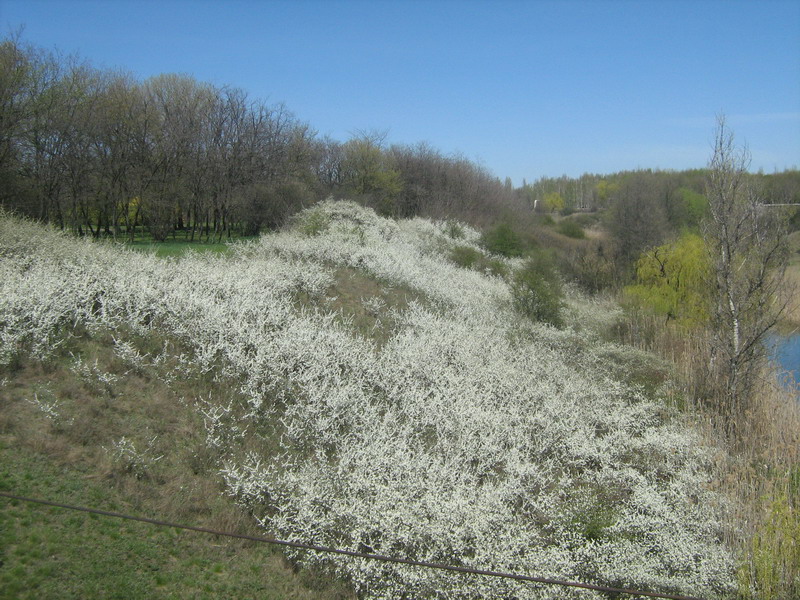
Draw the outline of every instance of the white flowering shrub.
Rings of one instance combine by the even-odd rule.
[[[62,401],[54,395],[49,386],[43,386],[35,392],[33,399],[27,399],[27,401],[41,411],[41,412],[55,427],[59,427],[65,424],[72,424],[72,419],[65,421],[62,414]]]
[[[138,374],[142,373],[146,367],[156,364],[155,361],[150,361],[148,355],[144,355],[130,342],[123,339],[118,339],[114,337],[114,354],[130,368],[126,373],[134,372]]]
[[[113,443],[111,449],[106,449],[113,463],[118,466],[123,472],[132,474],[138,479],[149,477],[155,464],[162,459],[164,455],[155,456],[153,450],[157,437],[151,438],[144,450],[138,450],[133,441],[124,436]]]
[[[230,256],[193,255],[180,260],[160,260],[121,249],[95,246],[36,229],[36,247],[6,235],[13,225],[0,228],[0,298],[0,327],[6,360],[19,350],[43,354],[72,324],[136,332],[158,327],[192,348],[191,369],[238,377],[247,410],[202,405],[209,444],[223,452],[221,472],[229,494],[248,506],[269,531],[285,539],[431,561],[539,576],[720,597],[733,588],[732,559],[718,538],[725,507],[708,488],[710,453],[684,425],[663,420],[663,408],[612,374],[591,336],[522,321],[514,312],[508,284],[503,279],[460,268],[445,258],[453,245],[476,245],[480,235],[466,226],[417,220],[394,222],[349,202],[317,204],[313,218],[298,218],[299,228],[264,237],[257,243],[238,246]],[[364,598],[601,597],[594,594],[298,551],[293,557],[302,562],[326,561],[351,579]],[[394,334],[381,346],[357,334],[325,307],[336,268],[352,268],[387,285],[404,286],[425,299],[393,314]],[[282,451],[269,455],[239,451],[241,436],[271,419]],[[375,298],[365,298],[362,305],[378,317],[387,309]],[[120,440],[114,451],[125,461],[137,453]],[[118,353],[140,360],[118,343]],[[520,269],[520,261],[507,260],[508,269]]]
[[[98,358],[92,363],[86,363],[80,355],[76,356],[74,354],[70,369],[89,386],[94,389],[105,393],[112,396],[114,395],[113,390],[114,385],[119,380],[116,375],[107,372],[100,368]]]
[[[197,410],[203,418],[204,427],[206,432],[206,446],[210,449],[223,451],[245,435],[247,426],[242,427],[234,414],[232,401],[225,405],[217,404],[210,400],[197,398]]]

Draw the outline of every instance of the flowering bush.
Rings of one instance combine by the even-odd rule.
[[[230,445],[220,463],[229,494],[250,507],[267,529],[286,539],[452,564],[550,577],[715,596],[732,589],[732,560],[717,540],[724,506],[708,488],[710,453],[684,425],[664,421],[662,408],[610,374],[603,360],[591,358],[592,339],[520,319],[513,310],[511,290],[504,279],[457,267],[446,258],[454,245],[478,247],[479,234],[467,226],[437,223],[419,219],[394,222],[351,203],[326,202],[315,206],[314,231],[288,230],[236,248],[231,256],[196,255],[169,261],[75,240],[7,218],[0,219],[0,332],[5,362],[22,350],[42,356],[75,325],[137,332],[158,326],[194,351],[187,368],[236,376],[249,403],[245,410],[204,407],[210,445]],[[295,559],[310,563],[327,561],[346,574],[365,598],[571,597],[565,590],[311,553],[296,553]],[[394,332],[381,346],[357,334],[325,307],[335,268],[353,268],[387,285],[404,285],[425,299],[393,314]],[[267,421],[273,424],[282,452],[268,455],[243,450],[245,433]],[[387,309],[377,300],[363,301],[375,314]],[[502,259],[509,270],[521,269],[520,260]],[[27,226],[35,243],[13,233]],[[143,360],[118,343],[118,352]]]

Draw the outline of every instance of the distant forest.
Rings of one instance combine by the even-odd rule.
[[[607,212],[610,233],[615,236],[614,256],[628,260],[639,254],[643,241],[652,244],[683,228],[695,228],[704,211],[705,170],[675,172],[643,170],[600,176],[544,178],[517,188],[463,156],[448,156],[424,143],[413,145],[389,145],[383,132],[358,132],[344,142],[321,136],[282,104],[270,105],[235,87],[209,85],[186,75],[164,74],[140,81],[124,71],[98,69],[84,61],[34,47],[14,35],[0,41],[0,202],[8,209],[83,235],[131,238],[144,229],[157,241],[180,231],[192,240],[220,240],[234,235],[256,235],[262,230],[280,227],[296,212],[327,196],[352,198],[386,215],[460,219],[479,226],[524,222],[535,213]],[[800,171],[758,175],[768,202],[800,202]]]

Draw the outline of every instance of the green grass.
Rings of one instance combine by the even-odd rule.
[[[195,252],[204,252],[227,253],[232,243],[249,240],[257,238],[234,235],[222,242],[204,240],[200,242],[197,236],[191,241],[189,231],[176,231],[164,241],[155,241],[147,231],[137,231],[133,241],[125,237],[121,238],[126,246],[139,251],[150,253],[154,253],[159,257],[179,257],[190,251]]]
[[[251,535],[265,534],[248,514],[223,495],[223,485],[216,467],[216,455],[206,447],[202,418],[193,405],[198,397],[237,402],[235,386],[200,375],[179,378],[168,384],[163,381],[168,364],[133,371],[113,351],[110,335],[83,335],[71,340],[61,353],[45,364],[23,358],[13,370],[6,368],[0,375],[0,490],[14,494]],[[0,498],[0,599],[141,598],[294,598],[328,600],[354,597],[345,585],[321,573],[294,569],[275,546],[208,535]],[[113,445],[124,435],[142,452],[154,438],[152,458],[163,454],[163,459],[150,461],[141,473],[132,472],[113,458]],[[118,379],[108,387],[76,374],[75,361],[70,352]],[[132,339],[139,350],[163,347],[164,340],[155,335]],[[55,419],[31,402],[34,397],[55,404]]]
[[[125,244],[135,250],[150,253],[154,253],[159,257],[175,257],[184,255],[190,251],[197,252],[205,252],[226,253],[230,248],[229,244],[221,243],[194,242],[178,240],[168,240],[163,242],[143,241],[128,242]]]

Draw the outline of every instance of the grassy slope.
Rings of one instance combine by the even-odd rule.
[[[165,383],[157,370],[130,375],[112,352],[112,339],[86,335],[68,348],[90,365],[97,357],[101,371],[119,375],[118,381],[110,386],[76,377],[66,348],[52,364],[23,363],[0,377],[0,488],[16,492],[192,524],[259,534],[251,519],[222,497],[218,473],[204,443],[202,419],[193,408],[192,399],[212,393],[218,404],[224,404],[232,387],[202,379]],[[159,530],[147,525],[114,521],[0,500],[0,597],[187,597],[336,598],[353,597],[345,588],[320,574],[296,573],[268,546],[222,541],[196,534]],[[389,289],[351,269],[343,268],[336,273],[334,309],[340,310],[360,333],[382,342],[387,333],[376,329],[377,321],[360,299],[377,296],[389,307],[403,308],[409,298],[407,291]],[[110,450],[125,434],[141,450],[156,436],[152,457],[178,442],[179,450],[150,465],[139,477],[123,462],[112,460]],[[53,421],[29,401],[36,395],[41,399],[63,398],[61,422]],[[139,340],[143,351],[157,352],[163,340]],[[164,255],[181,254],[188,244],[180,243]]]
[[[0,489],[13,493],[183,523],[257,535],[262,533],[251,518],[221,495],[222,488],[212,455],[205,449],[203,419],[193,407],[193,399],[210,394],[223,401],[232,387],[202,379],[164,382],[165,365],[127,374],[128,367],[112,351],[113,340],[105,335],[83,335],[47,364],[22,361],[0,375]],[[324,599],[353,597],[346,587],[318,573],[295,572],[274,547],[52,508],[0,499],[0,598],[283,598]],[[155,437],[151,451],[143,453],[153,459],[141,467],[113,457],[114,445],[125,435],[141,453]],[[71,353],[117,377],[110,385],[76,374]],[[31,401],[36,398],[45,405],[54,403],[58,418],[49,417]],[[136,345],[158,347],[164,340],[140,339]]]

